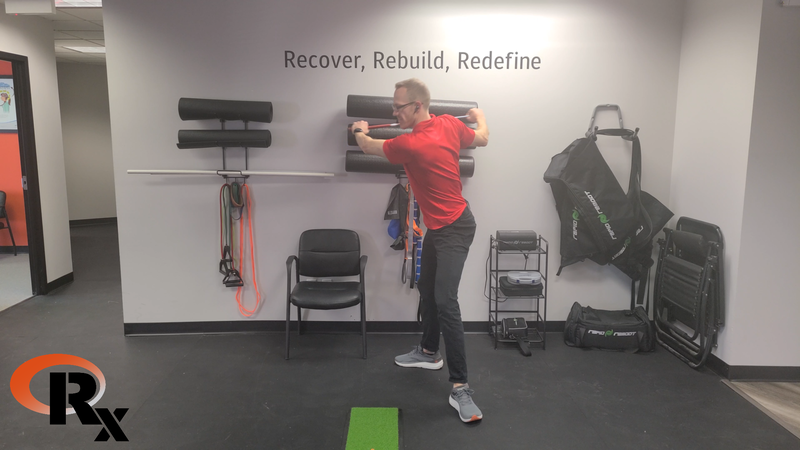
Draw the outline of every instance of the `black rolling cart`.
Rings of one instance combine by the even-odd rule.
[[[531,231],[497,231],[497,237],[490,235],[490,251],[488,269],[489,305],[489,317],[490,333],[496,350],[498,342],[518,343],[523,354],[530,355],[528,347],[532,344],[541,344],[541,348],[545,350],[546,338],[546,316],[548,273],[548,258],[549,244],[547,240]],[[534,271],[541,274],[541,282],[539,286],[524,285],[510,286],[508,277],[509,273],[518,271]],[[514,326],[523,322],[523,329]]]

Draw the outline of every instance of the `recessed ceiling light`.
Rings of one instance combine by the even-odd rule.
[[[83,53],[106,53],[106,47],[92,47],[70,46],[62,46],[64,48],[78,52]]]
[[[102,7],[102,0],[56,0],[54,5],[58,8],[84,7],[88,7],[97,8]]]

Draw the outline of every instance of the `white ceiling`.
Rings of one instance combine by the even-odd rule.
[[[64,47],[68,46],[85,47],[105,47],[102,13],[102,8],[83,8],[57,8],[57,14],[41,16],[53,22],[55,51],[57,62],[67,62],[101,64],[105,64],[105,53],[81,53]]]
[[[71,2],[82,3],[87,0],[57,0],[56,14],[42,14],[38,16],[53,22],[53,33],[56,58],[57,62],[64,62],[98,64],[105,65],[105,53],[82,53],[65,48],[66,46],[75,47],[105,47],[102,11],[102,7],[64,7],[60,5]],[[5,6],[0,7],[0,13],[5,13]],[[0,5],[4,5],[6,0],[0,0]]]

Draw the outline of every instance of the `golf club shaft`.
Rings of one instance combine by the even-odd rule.
[[[372,125],[368,126],[368,129],[384,128],[389,127],[395,127],[399,126],[399,123],[393,123],[389,124],[384,124]],[[467,115],[462,115],[464,116],[455,116],[456,119],[464,119],[468,117]],[[352,124],[348,125],[348,129],[352,129]]]

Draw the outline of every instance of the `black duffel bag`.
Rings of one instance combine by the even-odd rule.
[[[644,308],[639,306],[632,310],[619,310],[611,311],[594,309],[590,307],[583,307],[576,301],[572,307],[565,324],[564,337],[565,342],[568,346],[579,347],[635,351],[653,351],[655,346],[655,337],[653,327]]]

